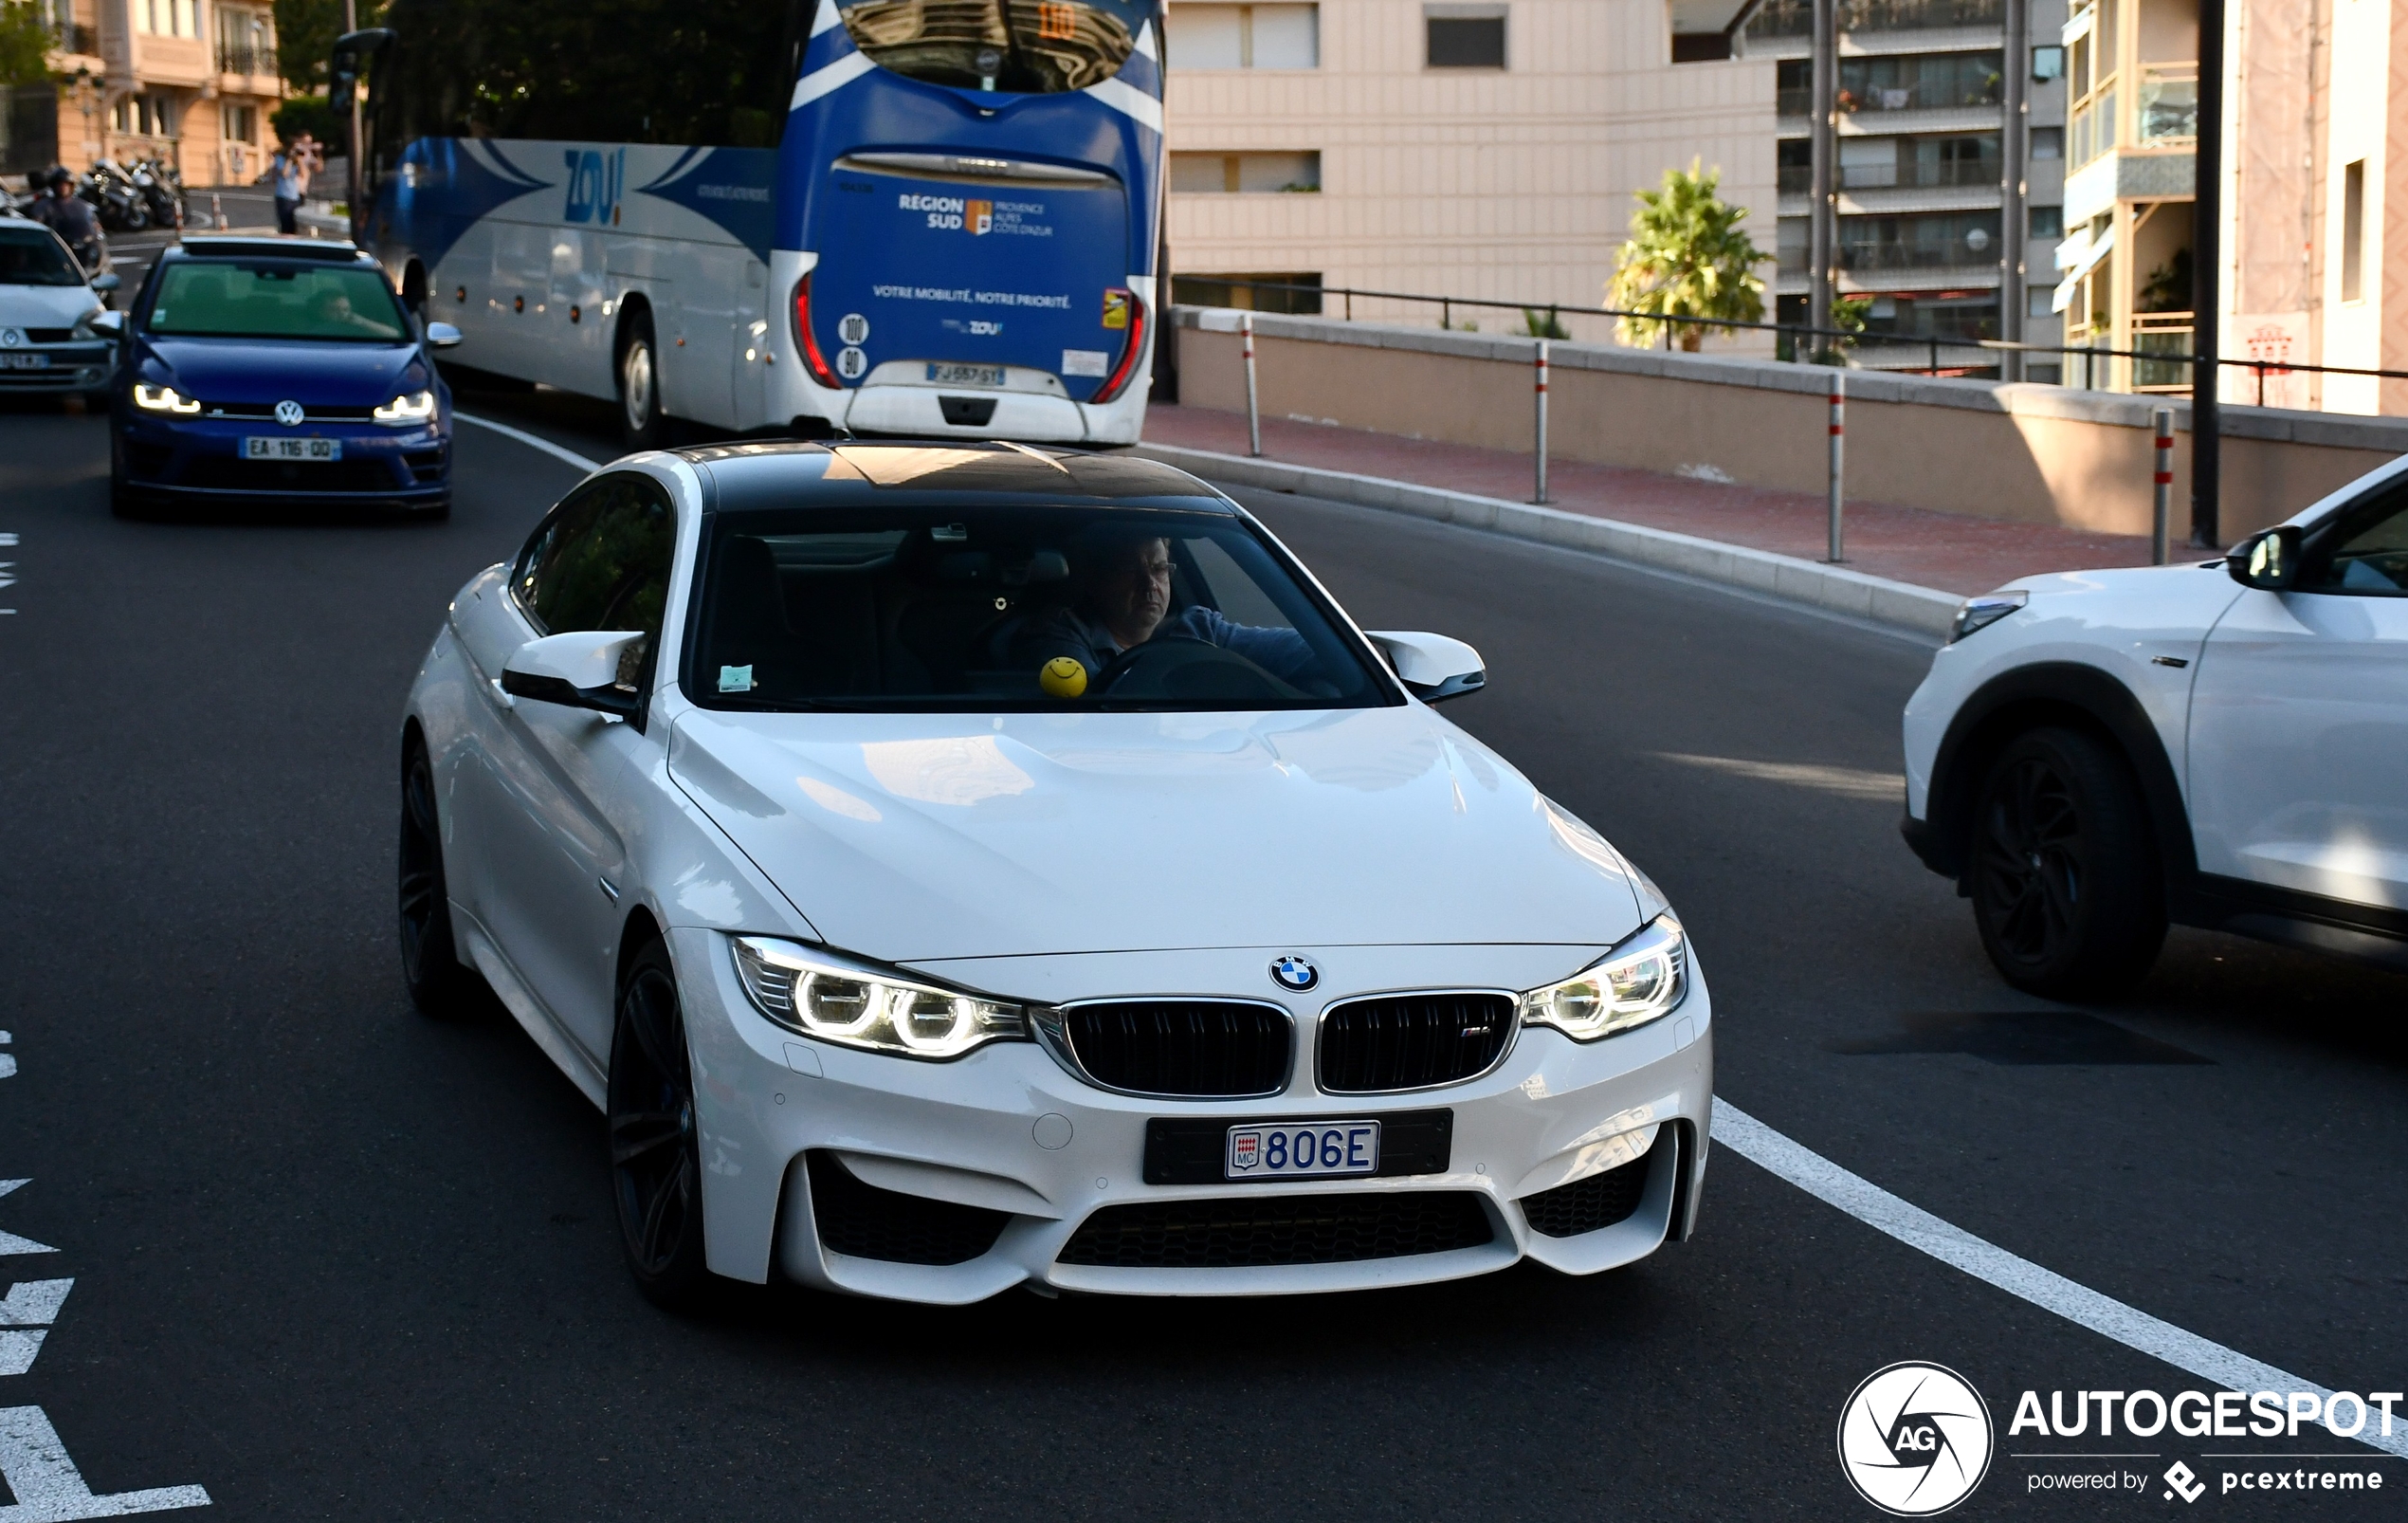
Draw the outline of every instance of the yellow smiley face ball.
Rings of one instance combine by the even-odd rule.
[[[1076,659],[1065,656],[1050,659],[1041,668],[1039,675],[1040,686],[1048,695],[1066,699],[1080,697],[1086,688],[1088,680],[1086,669]]]

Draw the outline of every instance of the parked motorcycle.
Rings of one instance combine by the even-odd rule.
[[[143,195],[153,223],[163,228],[181,228],[186,216],[185,193],[177,171],[155,157],[138,160],[132,168],[132,176]]]
[[[153,219],[148,200],[129,172],[109,158],[97,159],[91,171],[79,178],[77,194],[93,206],[104,230],[137,233],[151,227]]]

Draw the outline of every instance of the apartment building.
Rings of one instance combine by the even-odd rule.
[[[1341,311],[1342,299],[1250,291],[1233,281],[1271,278],[1298,285],[1399,291],[1595,311],[1642,189],[1694,159],[1722,171],[1724,196],[1750,209],[1758,243],[1771,252],[1776,211],[1773,62],[1722,56],[1674,65],[1672,17],[1665,0],[1330,0],[1249,4],[1169,0],[1167,33],[1170,261],[1181,299],[1272,308]],[[1438,321],[1437,307],[1355,300],[1355,316]],[[1443,314],[1456,325],[1522,329],[1520,312],[1451,308]],[[1576,337],[1604,338],[1603,321],[1572,321]]]
[[[2022,342],[2045,347],[2023,356],[2022,378],[2053,382],[2064,373],[2061,358],[2044,349],[2064,342],[2049,257],[2063,236],[2066,109],[2064,0],[2027,0],[2027,31],[2010,38],[2005,0],[1837,0],[1834,288],[1841,297],[1861,298],[1868,334],[1923,341],[1861,344],[1856,358],[1867,365],[1942,369],[1966,375],[1999,375],[2003,356],[1979,344],[2010,334],[2009,309],[2021,308]],[[1780,312],[1783,322],[1807,321],[1812,199],[1814,0],[1768,0],[1748,18],[1739,47],[1748,57],[1773,60],[1777,70]],[[2003,185],[2006,134],[2025,133],[2025,174],[2017,186]],[[2007,70],[2025,71],[2025,110],[2019,122],[2007,119]],[[2010,267],[2009,221],[2019,217],[2028,230],[2020,267]]]
[[[248,184],[262,173],[276,145],[268,117],[287,93],[278,68],[271,0],[237,4],[210,0],[30,0],[41,9],[56,43],[47,59],[54,79],[48,106],[32,109],[39,93],[20,90],[10,112],[9,169],[24,170],[55,160],[79,169],[104,156],[123,161],[154,156],[176,166],[188,186]],[[45,140],[39,129],[54,120],[55,136]]]

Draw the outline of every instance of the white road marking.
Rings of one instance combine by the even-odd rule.
[[[1655,752],[1654,757],[1685,765],[1747,779],[1806,788],[1850,798],[1903,803],[1906,790],[1904,775],[1830,765],[1760,762],[1715,756]]]
[[[19,1282],[12,1285],[5,1300],[0,1300],[0,1376],[23,1374],[28,1371],[37,1356],[50,1324],[54,1323],[74,1279],[60,1279]]]
[[[2332,1391],[2141,1312],[1989,1243],[1847,1170],[1716,1097],[1712,1137],[1751,1162],[1891,1238],[2079,1326],[2233,1391],[2312,1391],[2328,1401]],[[2395,1425],[2387,1435],[2368,1428],[2357,1440],[2408,1458],[2408,1424]]]
[[[14,1234],[0,1231],[0,1256],[35,1253],[50,1253],[60,1251],[55,1248]],[[0,1181],[0,1196],[5,1196],[28,1184],[29,1180]]]
[[[104,1495],[93,1494],[65,1451],[52,1423],[39,1405],[0,1408],[0,1475],[16,1499],[15,1505],[0,1506],[0,1523],[56,1523],[212,1505],[203,1486],[188,1485]]]
[[[454,416],[457,421],[472,424],[505,436],[546,453],[586,471],[600,470],[602,463],[591,459],[538,435],[502,424],[455,411]]]

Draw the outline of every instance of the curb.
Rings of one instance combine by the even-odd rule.
[[[1142,442],[1132,452],[1217,482],[1305,494],[1498,532],[1518,538],[1590,551],[1770,595],[1929,635],[1946,636],[1961,600],[1957,595],[1743,546],[1547,507],[1351,473]]]

